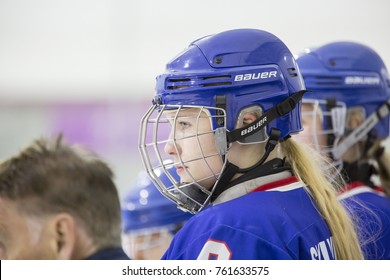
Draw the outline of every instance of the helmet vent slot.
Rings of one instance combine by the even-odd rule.
[[[178,90],[182,89],[193,88],[216,87],[232,85],[233,84],[231,75],[221,75],[217,76],[208,76],[186,77],[182,77],[168,78],[166,88],[169,90]]]
[[[200,86],[206,87],[221,86],[227,85],[231,85],[233,83],[229,82],[218,82],[220,83],[216,83],[204,84]]]
[[[289,71],[289,76],[292,77],[296,77],[299,75],[296,73],[296,69],[294,68],[287,68],[288,73]]]
[[[172,78],[168,79],[168,82],[187,82],[191,80],[190,78]]]
[[[202,77],[201,79],[205,80],[218,79],[224,79],[228,78],[226,79],[231,79],[231,75],[220,75],[222,76],[218,76]]]

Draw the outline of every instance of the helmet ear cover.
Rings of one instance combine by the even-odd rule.
[[[245,126],[245,119],[248,113],[249,114],[253,116],[257,119],[263,114],[263,112],[262,108],[258,105],[253,105],[242,109],[239,113],[237,120],[236,128]],[[264,128],[253,134],[238,141],[237,142],[241,144],[246,144],[261,143],[265,141],[268,137],[267,132],[265,126]]]
[[[304,94],[308,90],[302,90],[293,94],[289,97],[266,112],[258,117],[255,121],[251,123],[227,133],[227,139],[230,144],[237,141],[241,141],[241,139],[248,139],[252,135],[260,131],[268,125],[272,121],[277,118],[285,115],[292,111],[301,100]],[[249,140],[244,140],[244,142],[247,141]]]

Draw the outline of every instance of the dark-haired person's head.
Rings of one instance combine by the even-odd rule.
[[[120,205],[117,190],[113,180],[113,173],[106,163],[93,153],[76,146],[67,145],[60,136],[52,140],[44,139],[36,140],[17,155],[4,161],[0,165],[0,259],[70,259],[103,258],[115,259],[125,257],[119,249],[121,245],[120,235],[121,229]]]

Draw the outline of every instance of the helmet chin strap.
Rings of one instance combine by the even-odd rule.
[[[343,167],[342,172],[345,177],[345,182],[350,183],[358,181],[363,183],[373,188],[374,184],[372,180],[372,175],[377,175],[378,173],[374,165],[371,164],[368,159],[368,153],[369,149],[373,146],[377,138],[375,131],[371,130],[367,135],[367,139],[365,141],[363,149],[363,153],[360,158],[353,162],[343,162]]]
[[[281,130],[275,128],[271,128],[270,136],[269,137],[265,146],[265,152],[262,158],[254,165],[250,167],[241,169],[240,167],[237,171],[237,173],[246,173],[251,170],[261,165],[265,162],[269,155],[274,149],[278,143],[280,139]]]
[[[349,184],[353,182],[359,182],[364,183],[364,184],[373,188],[375,186],[371,179],[372,175],[378,174],[376,169],[373,165],[368,162],[354,161],[356,162],[350,163],[344,162],[343,165],[342,174],[344,175],[346,183]]]
[[[219,179],[219,180],[214,188],[213,194],[211,197],[211,201],[213,201],[224,191],[228,189],[233,186],[229,184],[235,175],[239,173],[247,173],[252,170],[253,170],[262,166],[276,146],[279,143],[281,130],[275,128],[271,128],[270,135],[265,146],[265,152],[261,159],[258,162],[251,166],[246,168],[240,168],[231,162],[227,161],[226,165]],[[264,172],[263,176],[266,175],[267,172]],[[269,167],[264,166],[266,170]]]

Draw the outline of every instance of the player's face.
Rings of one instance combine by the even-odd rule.
[[[365,117],[363,109],[360,107],[356,107],[354,108],[350,108],[347,113],[346,122],[346,131],[352,131],[355,129],[364,121]],[[363,152],[365,147],[363,142],[358,142],[350,147],[343,155],[342,157],[343,161],[348,162],[352,162],[356,161],[363,156]],[[348,133],[346,133],[347,137]]]
[[[301,142],[303,142],[320,150],[324,149],[327,145],[327,138],[326,133],[325,135],[323,131],[322,118],[322,114],[318,105],[310,103],[303,103],[301,108],[302,114],[302,119],[303,131],[302,131],[293,137]]]
[[[196,181],[204,187],[209,188],[214,184],[216,177],[221,171],[223,164],[222,160],[216,148],[214,137],[211,127],[210,119],[205,111],[201,111],[197,108],[192,108],[179,111],[176,121],[171,121],[170,141],[165,145],[165,152],[171,156],[176,165],[176,170],[180,178],[181,182],[191,182]],[[177,111],[168,113],[172,117],[176,115]]]
[[[48,237],[44,228],[44,222],[33,219],[22,213],[16,206],[14,201],[0,197],[0,259],[20,260],[35,259],[52,259],[56,256],[52,252],[51,247],[48,241]]]
[[[128,256],[132,259],[137,260],[159,260],[163,255],[169,246],[173,236],[167,231],[157,231],[143,234],[131,234],[123,236],[123,246],[124,250]]]

